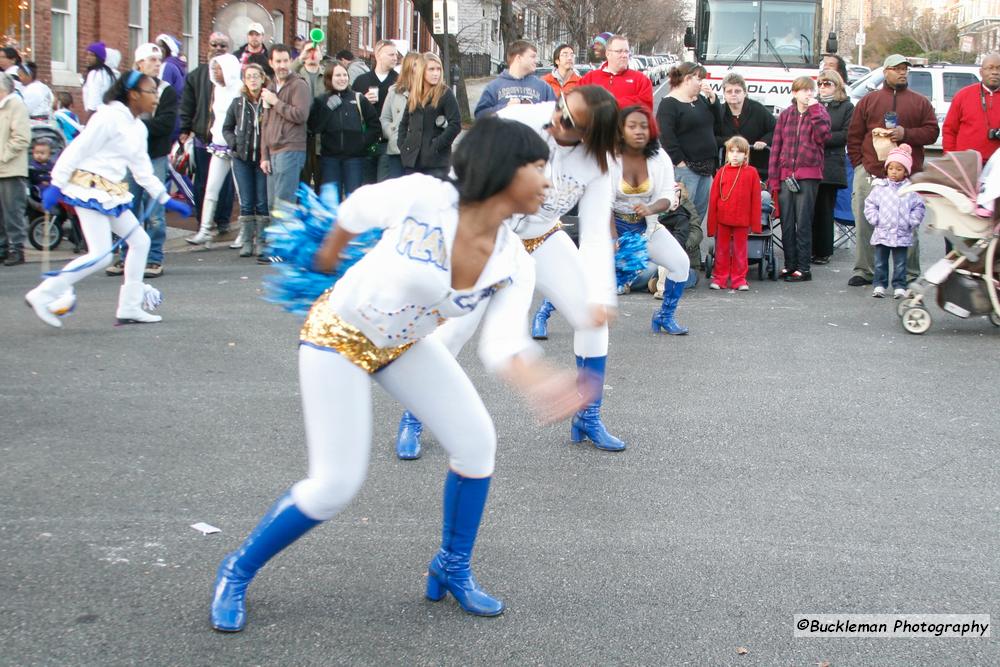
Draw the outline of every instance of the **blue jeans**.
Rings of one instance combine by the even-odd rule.
[[[305,164],[306,151],[286,151],[271,155],[271,173],[267,180],[267,186],[269,210],[273,210],[279,200],[293,203],[297,201],[297,191],[300,180],[300,175]]]
[[[892,285],[894,289],[906,289],[907,283],[907,265],[908,247],[893,247],[882,245],[874,245],[874,253],[873,286],[887,287],[889,279],[888,270],[889,257],[891,252],[893,265],[892,274]]]
[[[348,158],[321,156],[320,160],[321,178],[321,184],[338,183],[342,201],[365,182],[365,173],[371,160],[366,157],[354,157]]]
[[[387,154],[379,156],[378,171],[378,182],[390,179],[402,177],[403,171],[400,155]]]
[[[196,220],[201,220],[201,209],[204,199],[210,160],[211,156],[205,148],[196,145],[194,149],[195,174],[194,187],[195,207],[197,215]],[[231,179],[226,178],[219,192],[214,217],[215,226],[228,226],[231,216],[234,199],[234,189]]]
[[[138,185],[129,172],[128,179],[129,189],[133,197],[132,212],[143,225],[150,237],[150,248],[147,259],[148,264],[163,264],[163,250],[166,234],[165,212],[163,205],[156,203],[144,189]],[[154,174],[162,182],[166,183],[167,173],[167,156],[151,159]],[[120,257],[123,262],[126,257],[128,249],[127,242],[121,248]],[[146,210],[152,206],[149,216],[144,219]]]
[[[240,216],[268,216],[267,188],[267,176],[261,169],[257,161],[245,161],[233,158],[232,165],[240,207]]]
[[[700,215],[703,226],[706,220],[710,190],[712,181],[712,177],[698,174],[686,167],[675,167],[674,172],[675,181],[683,183],[688,191],[688,195]]]

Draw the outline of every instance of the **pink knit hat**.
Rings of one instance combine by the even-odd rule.
[[[912,151],[911,147],[906,144],[901,144],[891,150],[886,158],[885,163],[887,165],[891,162],[895,162],[901,165],[905,168],[907,175],[911,174],[913,164]]]

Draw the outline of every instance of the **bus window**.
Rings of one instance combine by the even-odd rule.
[[[759,3],[742,0],[708,0],[704,9],[703,24],[707,26],[707,30],[703,30],[701,47],[699,51],[704,61],[717,61],[728,63],[736,59],[753,40],[758,37],[756,28],[759,22]],[[755,43],[741,59],[745,61],[752,61],[757,59],[759,43]]]
[[[778,63],[783,61],[789,66],[815,63],[816,46],[812,43],[815,27],[817,2],[791,2],[770,0],[762,2],[760,61]]]

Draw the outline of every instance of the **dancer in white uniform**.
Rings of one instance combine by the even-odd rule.
[[[500,614],[505,606],[479,588],[469,565],[493,470],[496,439],[493,424],[472,384],[442,342],[431,335],[442,318],[464,318],[479,307],[487,313],[479,353],[486,365],[526,393],[534,406],[544,406],[550,419],[566,416],[583,404],[573,372],[557,372],[536,360],[539,350],[527,334],[527,317],[534,285],[534,264],[518,238],[502,221],[513,214],[534,213],[544,200],[546,146],[536,134],[514,122],[492,118],[474,126],[455,153],[456,184],[418,174],[357,189],[339,209],[339,221],[314,259],[319,270],[331,270],[350,238],[372,228],[385,228],[382,239],[328,291],[315,301],[300,334],[299,366],[309,460],[309,475],[280,497],[241,546],[221,561],[210,616],[215,630],[240,631],[246,622],[245,590],[258,569],[279,551],[322,521],[331,518],[357,494],[366,475],[372,427],[371,379],[426,420],[449,454],[441,548],[428,567],[427,598],[438,601],[449,591],[469,614],[488,616]]]
[[[68,312],[75,304],[73,284],[108,265],[112,258],[112,232],[128,241],[130,249],[124,265],[124,283],[120,291],[117,315],[119,323],[158,323],[162,317],[145,312],[142,307],[148,288],[142,282],[151,240],[131,211],[133,197],[125,180],[127,169],[152,198],[169,209],[188,217],[191,213],[189,206],[168,197],[162,182],[155,176],[147,151],[147,127],[137,116],[153,113],[157,105],[158,93],[155,80],[137,71],[131,71],[115,82],[105,95],[104,102],[93,115],[79,136],[62,152],[52,171],[52,185],[44,191],[42,201],[46,210],[50,210],[61,200],[74,206],[88,247],[88,253],[74,260],[27,294],[25,299],[43,322],[55,327],[63,326],[58,316]]]
[[[636,105],[624,109],[620,114],[622,142],[620,153],[612,163],[611,170],[616,198],[613,203],[615,236],[630,232],[640,233],[646,238],[649,258],[667,270],[662,306],[652,319],[652,331],[657,334],[661,329],[672,335],[688,334],[688,329],[676,323],[673,317],[686,283],[691,263],[686,252],[670,232],[658,222],[657,215],[678,206],[678,198],[675,191],[673,166],[669,157],[659,144],[655,124],[651,112],[644,107]]]
[[[535,259],[538,290],[560,310],[574,328],[574,348],[578,368],[601,379],[602,387],[608,350],[608,315],[616,306],[612,243],[609,227],[613,195],[608,164],[617,147],[618,111],[614,98],[604,89],[594,85],[575,88],[555,103],[509,106],[497,114],[529,125],[548,143],[551,154],[548,166],[549,177],[553,184],[541,209],[535,214],[514,216],[508,223]],[[571,438],[575,443],[589,438],[600,450],[624,451],[626,444],[606,431],[599,414],[602,400],[601,396],[572,418]],[[418,416],[406,411],[400,422],[397,440],[397,455],[404,460],[420,457],[419,437],[423,429]],[[436,333],[455,355],[474,332],[480,315],[448,322]],[[561,227],[560,218],[579,203],[579,251]]]
[[[213,87],[211,107],[212,121],[210,128],[211,143],[207,147],[210,157],[199,231],[194,235],[185,239],[189,243],[196,245],[209,245],[217,233],[214,218],[220,192],[227,178],[231,178],[232,158],[232,150],[228,144],[223,131],[224,122],[233,100],[239,98],[242,92],[241,65],[239,59],[231,54],[225,54],[211,59],[209,66],[210,76]]]

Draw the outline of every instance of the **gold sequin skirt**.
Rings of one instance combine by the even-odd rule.
[[[334,351],[370,374],[377,372],[399,357],[413,345],[415,341],[397,347],[381,348],[377,346],[357,328],[341,319],[328,305],[326,293],[313,305],[300,332],[300,343],[315,347]]]
[[[557,232],[562,228],[562,222],[557,222],[555,226],[546,232],[541,236],[529,239],[523,239],[522,241],[526,250],[529,254],[533,253],[539,247],[551,236]]]

